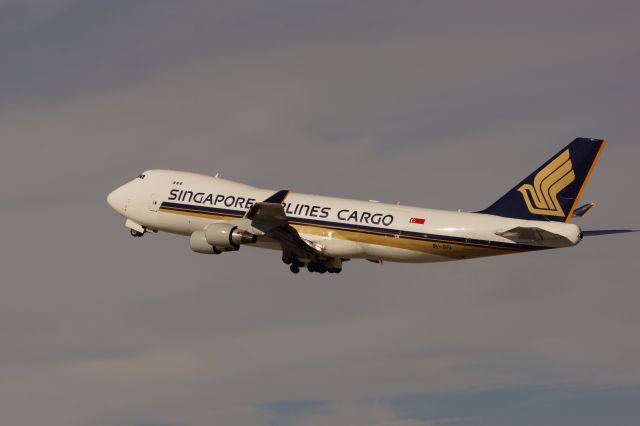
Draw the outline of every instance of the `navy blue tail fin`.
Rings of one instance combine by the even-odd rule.
[[[600,139],[577,138],[567,146],[489,207],[479,213],[489,214],[506,217],[533,220],[568,221],[571,217],[584,188],[606,142]]]

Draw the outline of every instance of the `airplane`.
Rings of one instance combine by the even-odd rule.
[[[188,236],[191,250],[198,253],[213,255],[237,251],[243,246],[281,250],[283,262],[296,274],[302,267],[317,273],[339,273],[347,260],[364,259],[377,263],[388,262],[422,263],[457,260],[575,246],[586,236],[636,232],[628,229],[585,231],[568,220],[586,215],[594,206],[593,202],[576,208],[580,197],[606,143],[604,139],[577,138],[487,208],[476,212],[446,211],[382,203],[374,200],[362,201],[298,193],[287,190],[267,190],[221,178],[187,172],[167,170],[149,170],[111,192],[106,199],[111,207],[126,219],[125,225],[133,237],[140,237],[147,233],[161,231]]]

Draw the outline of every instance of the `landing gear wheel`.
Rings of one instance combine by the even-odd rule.
[[[295,274],[299,273],[300,272],[300,268],[295,264],[292,264],[290,267],[291,272]]]
[[[130,232],[131,236],[136,237],[142,237],[143,233],[140,233],[139,231],[132,229],[130,229]]]

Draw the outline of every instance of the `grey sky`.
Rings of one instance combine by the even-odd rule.
[[[0,303],[0,421],[13,425],[161,425],[366,424],[403,426],[499,424],[494,415],[505,404],[506,423],[524,423],[516,407],[524,400],[548,424],[594,424],[593,407],[601,402],[611,424],[636,424],[640,367],[637,235],[593,238],[572,249],[440,265],[348,264],[341,276],[291,275],[275,252],[253,250],[212,258],[190,252],[186,239],[164,234],[133,240],[105,201],[107,192],[146,169],[164,167],[210,173],[266,187],[441,208],[473,210],[485,207],[576,136],[605,137],[610,141],[582,199],[600,204],[581,224],[585,229],[638,226],[638,113],[640,109],[640,8],[636,2],[536,2],[526,6],[511,2],[329,1],[0,1],[0,176],[2,183],[0,265],[3,272]],[[576,408],[577,417],[561,416],[553,400]]]

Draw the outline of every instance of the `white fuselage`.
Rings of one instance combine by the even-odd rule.
[[[573,224],[557,222],[529,221],[476,213],[444,211],[368,201],[362,201],[290,192],[283,204],[290,223],[304,239],[313,243],[329,257],[348,259],[364,258],[377,261],[416,262],[431,262],[469,258],[575,245],[581,240],[580,228]],[[151,170],[112,192],[107,199],[113,208],[127,218],[127,226],[138,231],[156,230],[185,235],[190,235],[212,223],[240,219],[254,203],[263,201],[275,192],[219,178],[186,172],[163,170]],[[561,241],[518,243],[497,234],[517,227],[538,228],[564,237]],[[253,246],[280,249],[278,241],[261,237]]]

